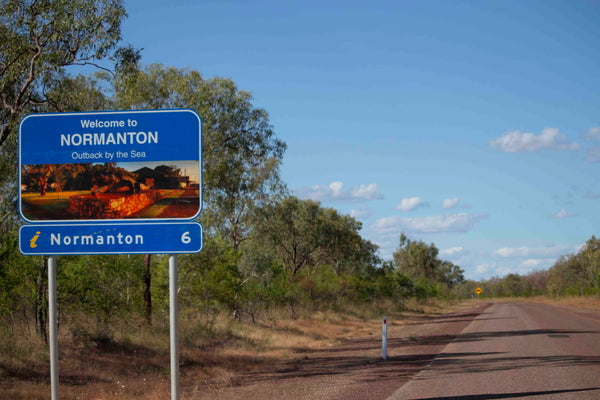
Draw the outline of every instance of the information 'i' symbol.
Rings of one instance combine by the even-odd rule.
[[[40,231],[36,231],[36,233],[30,241],[30,246],[31,248],[35,248],[37,247],[37,243],[36,242],[40,234]]]

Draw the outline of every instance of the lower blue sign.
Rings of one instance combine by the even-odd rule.
[[[23,225],[19,231],[19,248],[21,253],[25,255],[76,255],[99,254],[160,254],[197,253],[201,251],[203,243],[202,238],[202,226],[196,222],[176,223],[84,224],[44,225]]]

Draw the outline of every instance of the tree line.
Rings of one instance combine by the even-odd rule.
[[[401,307],[405,299],[449,296],[464,279],[460,267],[439,259],[436,247],[402,237],[394,259],[386,262],[378,256],[378,246],[360,236],[361,222],[317,202],[293,197],[280,177],[280,167],[287,145],[277,137],[266,110],[254,106],[251,92],[239,89],[231,78],[206,78],[198,71],[155,64],[143,66],[141,49],[122,45],[120,25],[126,14],[121,0],[8,0],[0,6],[0,193],[2,197],[0,237],[0,319],[7,321],[34,321],[39,335],[46,335],[47,260],[43,257],[23,257],[18,250],[18,194],[17,131],[19,120],[28,113],[47,112],[188,108],[196,110],[203,118],[203,211],[199,219],[205,231],[203,252],[179,257],[179,298],[182,308],[204,315],[207,327],[218,313],[229,312],[233,318],[254,320],[272,308],[287,309],[293,316],[302,310],[339,308],[347,305],[390,301]],[[60,316],[83,314],[96,319],[101,327],[118,318],[139,316],[149,323],[167,311],[167,259],[162,255],[59,256],[58,285]],[[22,174],[30,187],[43,192],[49,182],[58,190],[82,188],[78,180],[101,170],[103,176],[128,175],[114,165],[71,164],[59,166],[28,166]],[[69,75],[67,67],[90,65],[97,67],[93,74]]]
[[[0,317],[8,326],[15,321],[34,321],[38,335],[46,335],[47,260],[43,257],[24,257],[18,252],[18,140],[17,133],[19,120],[28,113],[49,112],[186,108],[197,110],[203,121],[203,210],[199,218],[204,228],[204,250],[198,254],[180,256],[178,291],[182,309],[202,315],[208,329],[218,314],[226,312],[235,318],[255,321],[273,309],[286,309],[293,317],[304,310],[338,309],[348,306],[387,303],[401,308],[409,298],[424,299],[472,296],[474,288],[481,285],[486,295],[581,294],[600,293],[600,242],[593,236],[577,254],[562,257],[549,271],[495,278],[482,282],[466,281],[461,267],[440,258],[436,245],[410,239],[403,233],[391,260],[380,259],[377,245],[361,237],[361,222],[312,200],[298,198],[290,194],[279,173],[287,145],[277,137],[266,110],[255,106],[250,92],[239,89],[231,78],[206,78],[198,71],[155,64],[142,65],[142,51],[132,46],[122,46],[120,24],[126,13],[121,0],[7,0],[0,5],[0,238]],[[116,318],[138,317],[150,324],[168,311],[167,257],[156,255],[59,256],[58,285],[60,316],[85,314],[104,327]],[[62,167],[34,166],[24,174],[32,187],[43,190],[50,179],[59,188],[79,188],[77,177],[103,170],[103,177],[127,173],[111,165],[69,164]],[[78,65],[94,65],[96,73],[85,75],[70,75],[66,68]]]
[[[480,283],[484,293],[492,297],[525,297],[542,295],[561,296],[573,296],[600,295],[600,240],[593,236],[575,253],[560,256],[553,266],[547,270],[536,271],[523,275],[511,273],[503,277],[495,277]]]

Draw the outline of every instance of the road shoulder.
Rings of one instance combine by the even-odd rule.
[[[196,399],[254,399],[281,398],[293,400],[298,399],[384,399],[388,397],[434,360],[450,342],[468,326],[472,320],[486,310],[490,306],[487,304],[450,314],[431,317],[422,317],[405,324],[395,324],[391,320],[388,332],[388,360],[382,360],[380,333],[366,338],[346,340],[341,345],[321,350],[306,350],[299,358],[279,364],[273,371],[240,375],[233,378],[227,383],[207,382],[184,389],[183,398]]]

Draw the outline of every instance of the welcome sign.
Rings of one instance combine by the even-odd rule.
[[[130,111],[42,114],[29,115],[22,120],[19,129],[19,143],[20,149],[19,176],[20,188],[19,205],[21,216],[28,222],[100,221],[143,220],[155,221],[187,220],[195,218],[201,211],[201,119],[193,110],[152,110],[148,111]]]

